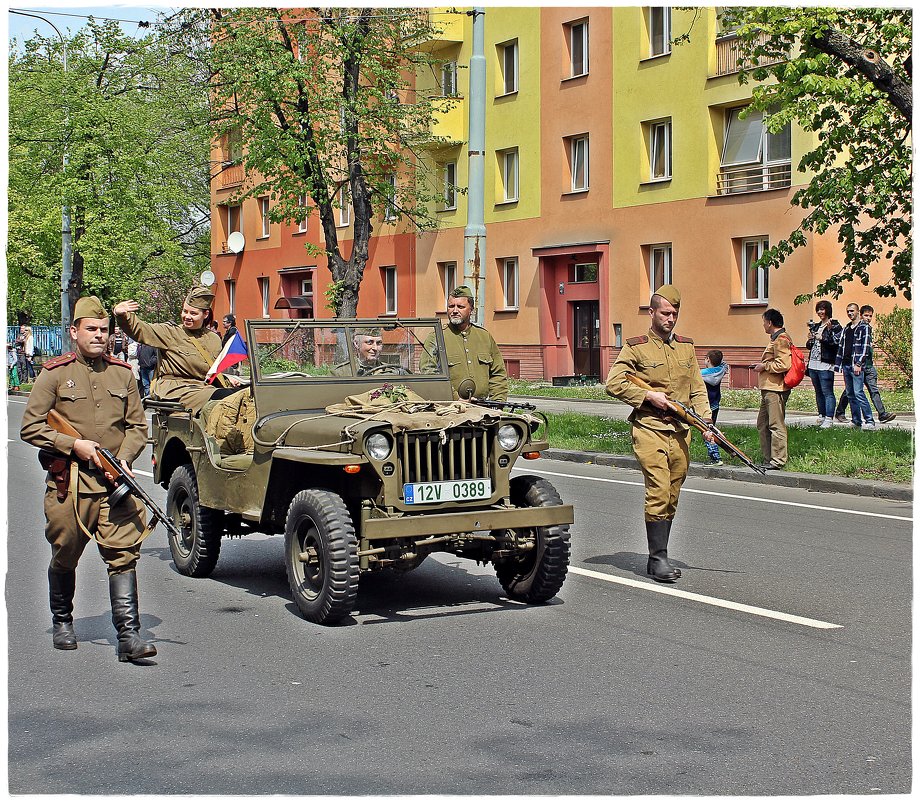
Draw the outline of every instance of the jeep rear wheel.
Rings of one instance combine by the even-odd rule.
[[[303,490],[294,497],[288,509],[285,525],[285,560],[289,585],[298,608],[307,620],[317,623],[333,623],[349,615],[356,601],[359,573],[357,542],[351,517],[341,497],[335,493],[323,490]]]
[[[179,530],[180,537],[168,532],[168,542],[173,561],[178,571],[184,575],[192,577],[206,577],[212,572],[219,558],[221,536],[223,532],[223,511],[201,507],[194,469],[189,465],[183,465],[175,469],[170,479],[167,497],[167,513]]]
[[[570,550],[568,524],[538,527],[518,531],[519,536],[533,536],[534,547],[495,561],[496,576],[509,598],[535,604],[544,602],[554,597],[562,587],[567,571]],[[532,507],[557,506],[562,504],[561,498],[550,482],[533,476],[519,476],[511,479],[511,500],[516,507]]]

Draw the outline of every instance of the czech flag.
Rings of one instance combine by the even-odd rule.
[[[226,343],[206,374],[205,380],[210,383],[216,375],[227,370],[234,365],[248,358],[248,351],[245,343],[237,330],[234,336]]]

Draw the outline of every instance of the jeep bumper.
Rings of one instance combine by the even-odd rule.
[[[407,533],[407,524],[411,522],[412,536],[423,536],[477,532],[501,529],[514,529],[574,523],[574,511],[571,505],[537,507],[502,509],[487,509],[439,514],[430,512],[389,518],[369,518],[364,521],[362,535],[369,540],[388,538],[404,538]]]

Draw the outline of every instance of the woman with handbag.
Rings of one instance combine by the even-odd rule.
[[[821,300],[816,303],[815,312],[819,319],[817,323],[809,322],[809,335],[806,346],[809,350],[808,371],[815,391],[818,416],[817,424],[822,428],[831,428],[833,424],[836,402],[834,394],[834,368],[842,327],[838,321],[832,318],[832,304],[826,300]]]

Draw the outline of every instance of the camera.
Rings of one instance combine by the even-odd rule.
[[[819,321],[809,320],[807,324],[809,332],[813,334],[819,329],[821,324]]]

